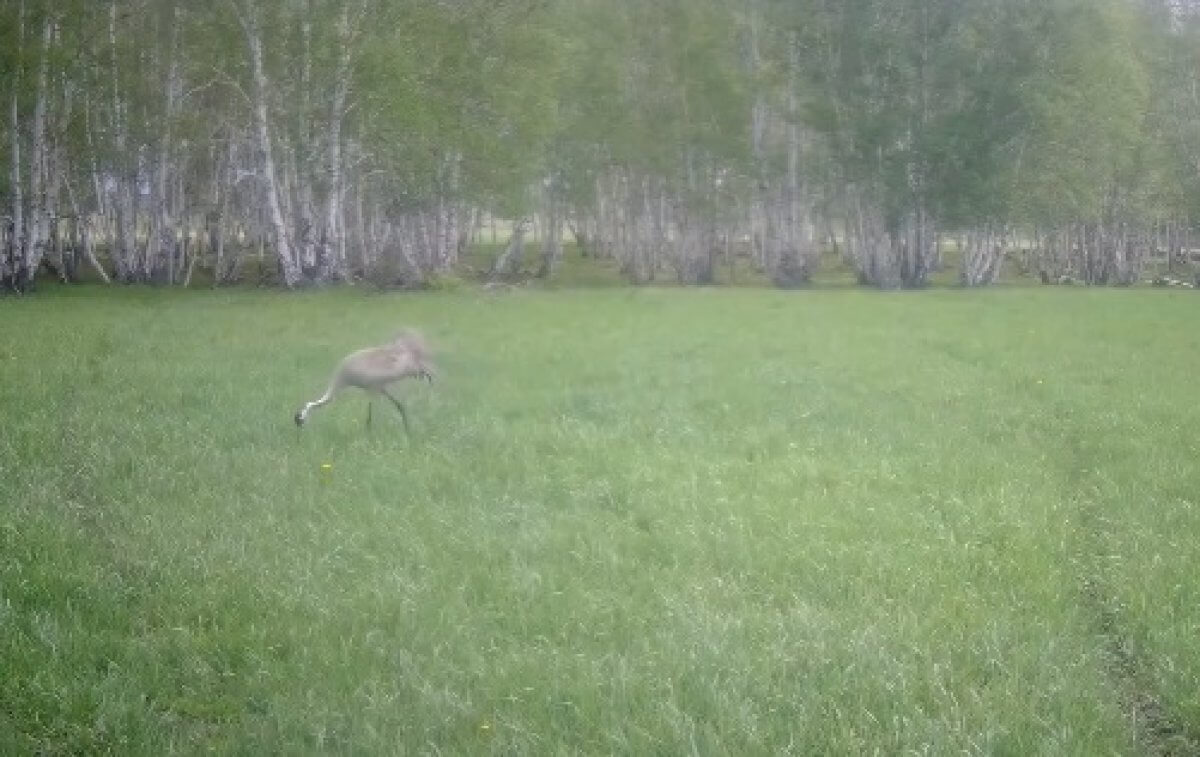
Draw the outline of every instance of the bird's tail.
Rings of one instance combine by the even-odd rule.
[[[405,328],[398,332],[393,339],[393,343],[409,352],[422,367],[427,377],[431,379],[436,373],[436,369],[433,363],[432,354],[427,341],[421,332],[412,328]]]

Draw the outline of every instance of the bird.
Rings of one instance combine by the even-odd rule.
[[[367,421],[369,427],[374,394],[389,398],[399,411],[407,434],[411,434],[407,413],[402,402],[387,391],[388,385],[406,378],[424,379],[432,385],[436,369],[432,362],[427,342],[419,331],[410,328],[400,330],[388,343],[358,350],[347,355],[340,361],[324,394],[315,400],[308,402],[295,413],[294,420],[298,427],[303,427],[311,411],[327,404],[345,387],[358,387],[369,394]]]

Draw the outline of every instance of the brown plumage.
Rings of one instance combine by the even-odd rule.
[[[384,345],[358,350],[346,356],[339,364],[325,393],[296,412],[294,419],[297,426],[303,426],[311,410],[327,404],[344,388],[357,387],[369,393],[367,424],[371,423],[371,411],[373,396],[378,394],[388,398],[398,408],[407,433],[410,429],[404,405],[387,391],[388,384],[407,378],[422,378],[432,383],[435,371],[427,344],[420,332],[406,328]]]

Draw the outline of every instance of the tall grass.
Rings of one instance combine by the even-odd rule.
[[[110,292],[83,288],[0,303],[0,666],[0,752],[472,753],[1135,754],[1165,745],[1193,746],[1200,723],[1200,596],[1192,576],[1199,557],[1194,382],[1200,368],[1192,293],[1070,290],[914,293],[624,290],[424,295]],[[413,425],[412,439],[382,405],[366,430],[364,399],[349,393],[296,430],[290,413],[319,392],[342,353],[386,337],[400,324],[420,325],[440,348],[441,382],[403,387]]]

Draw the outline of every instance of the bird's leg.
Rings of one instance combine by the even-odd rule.
[[[366,425],[368,428],[371,426],[372,418],[373,400],[373,396],[368,395],[368,402],[366,420]]]
[[[381,387],[380,392],[389,399],[390,399],[400,412],[405,429],[407,435],[411,436],[411,433],[406,411],[402,403],[393,396],[385,389]]]

